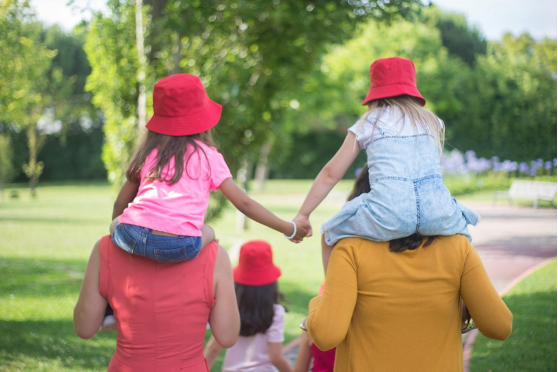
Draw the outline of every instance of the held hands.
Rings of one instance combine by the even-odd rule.
[[[310,237],[312,234],[312,228],[308,218],[303,218],[298,216],[291,221],[296,225],[296,232],[293,237],[288,237],[290,241],[295,242],[293,243],[298,243],[302,241],[304,237]]]

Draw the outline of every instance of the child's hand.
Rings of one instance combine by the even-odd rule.
[[[309,222],[301,221],[292,221],[295,222],[296,226],[296,232],[295,236],[291,239],[290,240],[295,243],[297,243],[301,242],[303,238],[307,236],[308,232],[308,230],[312,228],[311,227]]]
[[[297,230],[299,225],[307,226],[307,232],[305,236],[306,237],[311,237],[313,234],[312,227],[310,223],[309,218],[308,216],[304,216],[300,214],[296,214],[298,215],[292,220],[297,224]]]

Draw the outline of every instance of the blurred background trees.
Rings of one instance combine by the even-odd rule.
[[[474,151],[480,158],[496,156],[520,163],[538,159],[551,160],[556,157],[556,40],[535,40],[528,35],[504,35],[501,40],[490,42],[461,15],[422,6],[420,1],[344,1],[306,2],[279,0],[224,1],[107,0],[108,13],[98,13],[71,32],[37,23],[26,0],[3,0],[0,4],[0,50],[9,50],[11,57],[0,60],[0,183],[29,179],[32,188],[40,175],[42,180],[108,179],[118,187],[144,126],[138,118],[145,103],[146,117],[151,116],[151,90],[157,79],[183,71],[201,76],[211,98],[224,106],[222,119],[213,134],[232,171],[248,177],[256,168],[259,178],[312,178],[337,149],[348,129],[364,110],[360,104],[369,87],[368,68],[374,59],[396,55],[414,60],[419,88],[433,111],[447,123],[447,150]]]

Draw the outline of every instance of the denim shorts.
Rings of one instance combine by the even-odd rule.
[[[200,251],[201,245],[201,237],[183,236],[170,236],[154,235],[152,229],[129,224],[118,223],[112,235],[112,239],[117,246],[130,253],[152,259],[159,262],[166,263],[182,262],[191,260],[197,257]]]

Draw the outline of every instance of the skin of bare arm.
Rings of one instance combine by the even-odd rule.
[[[251,219],[257,222],[282,233],[287,236],[291,236],[294,230],[292,224],[281,219],[251,198],[229,177],[221,185],[219,189],[231,202],[237,209]],[[305,222],[296,222],[297,228],[296,234],[291,240],[294,242],[300,242],[307,234],[309,223]]]
[[[74,309],[73,322],[74,320],[74,331],[80,338],[89,339],[95,335],[102,323],[107,305],[106,299],[102,297],[99,290],[100,254],[100,242],[98,241],[95,245],[89,259],[78,300]]]
[[[139,183],[133,183],[128,180],[126,180],[120,191],[114,204],[112,218],[114,219],[121,215],[128,206],[128,204],[132,202],[136,196],[139,188]]]
[[[306,331],[301,333],[300,339],[300,343],[296,362],[294,368],[293,372],[308,372],[310,366],[311,358],[312,358],[310,350],[311,341]]]
[[[356,134],[349,132],[340,148],[330,161],[325,165],[316,178],[303,203],[297,215],[293,220],[297,223],[306,224],[310,225],[307,237],[312,235],[312,230],[309,220],[309,216],[324,199],[344,175],[356,158],[360,150],[359,146],[356,142]]]
[[[214,269],[214,297],[216,301],[215,305],[210,312],[209,318],[212,334],[218,345],[224,348],[229,348],[235,344],[239,335],[240,329],[240,319],[234,287],[232,267],[228,254],[224,248],[219,246]]]
[[[222,348],[221,347],[217,342],[213,336],[211,336],[206,345],[204,351],[204,358],[205,356],[207,362],[210,369],[214,364]]]
[[[283,355],[282,350],[282,343],[268,342],[268,349],[270,361],[280,372],[292,372],[292,368],[290,364]]]

